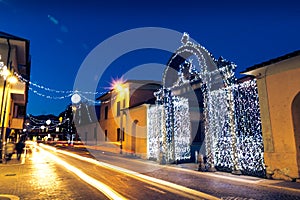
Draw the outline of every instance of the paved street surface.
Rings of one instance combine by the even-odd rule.
[[[0,200],[9,199],[17,199],[30,200],[47,199],[51,200],[55,199],[59,200],[66,199],[80,199],[84,200],[91,199],[107,199],[105,196],[93,187],[82,181],[75,175],[67,171],[53,161],[37,152],[37,153],[30,155],[28,154],[24,164],[17,160],[15,156],[6,164],[0,164]]]
[[[246,176],[238,176],[227,173],[215,172],[217,173],[197,172],[197,164],[165,165],[160,165],[154,162],[142,160],[134,157],[101,151],[99,148],[91,147],[87,152],[85,148],[64,147],[62,152],[49,150],[45,151],[42,149],[27,155],[24,165],[14,159],[7,164],[0,164],[0,194],[13,195],[10,199],[17,196],[21,199],[105,199],[109,198],[116,199],[216,199],[273,199],[300,199],[300,184],[292,182],[269,180]],[[113,197],[104,190],[106,187],[120,196]],[[77,153],[72,155],[79,155],[78,159],[63,152],[68,152]],[[0,200],[5,199],[9,199],[7,195],[5,198],[0,196]],[[98,162],[88,158],[97,158]],[[116,169],[115,165],[121,167]]]

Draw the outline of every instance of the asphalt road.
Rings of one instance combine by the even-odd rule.
[[[160,165],[153,162],[111,155],[100,151],[94,151],[88,152],[84,150],[75,149],[75,153],[81,157],[96,157],[99,162],[93,163],[66,155],[59,152],[52,152],[58,157],[73,166],[74,166],[89,176],[106,185],[121,196],[127,199],[211,199],[215,197],[222,199],[244,199],[300,199],[300,190],[294,189],[285,189],[275,184],[270,184],[268,180],[252,177],[238,177],[227,175],[220,173],[203,173],[193,170],[186,170],[176,167]],[[115,169],[115,165],[123,168],[121,169]],[[127,172],[123,170],[124,168],[132,171]],[[151,180],[152,176],[156,180]]]
[[[55,152],[49,152],[56,157],[64,162],[61,166],[66,166],[66,163],[77,168],[81,172],[107,186],[112,190],[116,192],[121,198],[128,199],[214,199],[214,197],[205,194],[200,192],[191,190],[187,188],[160,180],[151,180],[151,177],[140,176],[136,172],[130,171],[122,171],[122,169],[116,168],[112,166],[105,166],[101,163],[99,164],[95,164],[85,161],[63,154]],[[93,182],[88,180],[87,182],[94,186],[96,185]],[[56,158],[53,162],[61,163]],[[72,171],[67,167],[68,170]],[[74,172],[76,175],[77,171]]]

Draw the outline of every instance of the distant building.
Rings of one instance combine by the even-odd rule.
[[[78,116],[80,116],[83,111],[79,109],[76,111],[72,105],[68,105],[65,110],[57,116],[52,114],[35,116],[28,114],[26,118],[25,128],[28,139],[42,141],[62,141],[66,142],[77,141],[79,140],[76,129],[75,124],[76,119],[82,126],[85,119],[81,120],[82,121],[78,120]],[[82,116],[85,117],[85,115]]]
[[[115,151],[119,151],[122,153],[127,153],[139,156],[145,158],[147,157],[147,139],[148,127],[147,125],[148,121],[147,114],[150,106],[155,104],[155,99],[154,92],[161,88],[160,83],[151,81],[128,80],[128,81],[114,85],[113,89],[98,98],[101,102],[100,118],[99,123],[104,137],[104,141],[108,144],[112,144],[116,147]]]
[[[264,158],[268,176],[274,178],[291,180],[296,178],[300,178],[300,51],[297,51],[248,68],[243,74],[254,76],[257,80],[261,117],[264,148]]]
[[[29,49],[29,40],[15,36],[2,32],[0,32],[0,78],[0,111],[1,115],[0,119],[1,129],[1,138],[4,145],[8,138],[18,140],[20,135],[22,134],[26,115],[26,108],[28,100],[28,82],[24,82],[17,79],[16,75],[14,73],[22,77],[26,80],[30,80],[30,69],[31,65]]]
[[[92,105],[85,103],[81,103],[77,105],[73,105],[73,119],[76,126],[76,137],[73,139],[76,141],[80,140],[84,142],[85,144],[90,145],[98,145],[99,143],[100,142],[104,140],[103,134],[101,134],[99,125],[99,121],[100,117],[99,114],[100,110],[100,106],[98,105]]]

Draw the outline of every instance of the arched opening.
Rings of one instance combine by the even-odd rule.
[[[300,176],[300,92],[299,92],[294,99],[292,105],[292,113],[293,121],[294,131],[296,147],[297,160],[298,168],[298,173]]]
[[[132,131],[131,140],[131,151],[132,153],[136,153],[136,128],[138,121],[139,120],[134,120],[133,124],[132,122],[132,127],[131,131],[132,129],[131,133]]]

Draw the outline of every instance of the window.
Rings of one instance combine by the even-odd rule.
[[[16,104],[14,104],[14,110],[13,117],[16,118],[24,118],[25,114],[25,106],[20,105]]]
[[[105,119],[108,119],[108,106],[106,106],[105,109]]]
[[[106,129],[105,132],[105,141],[107,141],[108,133]]]
[[[121,138],[123,142],[124,140],[125,133],[124,135],[125,132],[125,130],[123,127],[122,132],[121,134],[121,129],[119,128],[117,128],[117,141],[121,141]],[[121,137],[122,135],[122,139]]]
[[[117,128],[117,141],[120,141],[120,135],[121,137],[120,132],[120,128]]]
[[[96,141],[97,143],[97,127],[94,127],[94,138]]]
[[[120,116],[120,101],[118,101],[117,104],[117,116]]]

